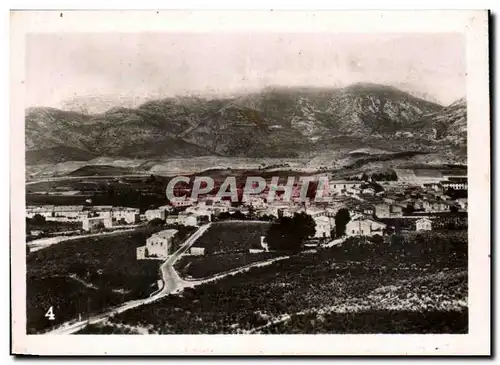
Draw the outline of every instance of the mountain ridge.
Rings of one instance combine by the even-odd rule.
[[[243,157],[293,157],[311,155],[330,146],[332,140],[349,137],[362,141],[390,141],[399,150],[404,150],[405,142],[416,138],[424,142],[414,143],[412,147],[421,150],[432,150],[440,142],[454,147],[466,145],[466,99],[444,106],[416,97],[393,86],[365,83],[358,83],[342,88],[269,87],[260,91],[229,98],[178,97],[147,101],[134,108],[116,106],[96,115],[39,107],[26,109],[26,150],[31,153],[27,163],[37,163],[37,150],[44,157],[40,159],[46,162],[54,155],[54,162],[64,160],[64,149],[70,151],[71,158],[90,158],[96,156],[119,157],[189,157],[212,155]]]

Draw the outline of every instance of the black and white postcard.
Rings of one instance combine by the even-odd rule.
[[[14,11],[11,15],[11,265],[13,353],[52,355],[224,355],[488,355],[490,348],[490,173],[487,11],[252,11]]]

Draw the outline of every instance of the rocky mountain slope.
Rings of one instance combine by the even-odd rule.
[[[467,104],[465,99],[462,98],[432,114],[425,115],[414,123],[408,127],[416,131],[415,135],[426,136],[430,136],[435,140],[450,142],[454,145],[461,146],[466,146],[467,142]]]
[[[389,86],[369,84],[356,84],[342,89],[286,88],[267,88],[260,92],[227,99],[204,99],[191,97],[171,98],[146,102],[137,108],[115,107],[104,113],[91,115],[48,108],[32,108],[26,110],[26,136],[27,162],[32,164],[58,162],[68,160],[89,160],[98,156],[121,157],[189,157],[210,155],[248,157],[293,157],[316,154],[339,145],[357,148],[368,146],[388,148],[398,152],[411,149],[423,151],[448,145],[461,147],[466,143],[466,104],[464,99],[446,107],[423,100]]]

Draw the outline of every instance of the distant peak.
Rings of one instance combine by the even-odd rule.
[[[375,91],[382,91],[380,90],[392,91],[403,92],[395,87],[390,85],[365,82],[358,82],[345,87],[344,89],[349,90],[354,90]]]
[[[450,104],[448,107],[462,106],[466,106],[467,102],[465,97],[463,97],[459,99]]]

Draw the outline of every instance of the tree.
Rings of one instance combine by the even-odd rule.
[[[159,218],[155,218],[151,220],[148,223],[148,225],[153,226],[160,226],[164,224],[165,222],[165,221]]]
[[[335,216],[335,224],[336,230],[335,228],[337,238],[341,237],[345,235],[346,226],[347,224],[350,220],[350,215],[348,210],[349,209],[343,208],[339,210]]]
[[[409,215],[413,214],[413,213],[415,210],[414,206],[411,204],[409,204],[404,208],[402,210],[403,215]]]
[[[127,222],[124,218],[120,218],[117,223],[121,225],[126,225],[127,223]]]
[[[380,244],[384,242],[384,240],[381,235],[375,234],[377,235],[372,236],[370,239],[371,242],[375,244]]]
[[[223,220],[231,218],[231,214],[228,212],[222,212],[218,215],[218,219],[221,220]]]
[[[46,220],[45,217],[39,214],[35,214],[32,219],[32,223],[35,225],[41,225],[45,224]]]
[[[100,222],[96,224],[95,229],[98,230],[105,229],[105,226],[103,222]]]
[[[246,217],[242,212],[238,210],[238,211],[235,212],[230,216],[234,219],[241,220],[245,220],[246,218]]]
[[[300,250],[305,240],[314,235],[316,231],[315,227],[315,223],[311,216],[305,213],[295,213],[293,217],[284,217],[280,219],[278,223],[272,225],[267,234],[266,238],[269,248],[276,250],[293,251],[295,252]]]
[[[367,174],[365,173],[363,173],[361,177],[361,180],[365,181],[369,181],[369,178]]]

